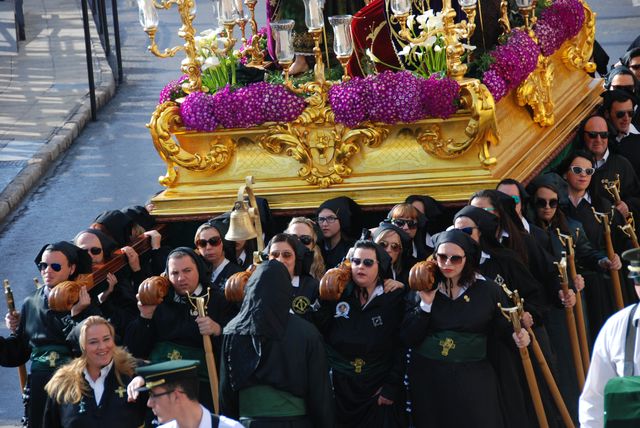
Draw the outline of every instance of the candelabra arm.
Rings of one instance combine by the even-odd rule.
[[[175,56],[177,52],[185,48],[182,46],[178,46],[171,48],[167,48],[161,52],[157,45],[155,40],[155,36],[158,28],[150,28],[145,30],[149,37],[151,43],[148,47],[148,50],[156,56],[162,58],[166,58]]]

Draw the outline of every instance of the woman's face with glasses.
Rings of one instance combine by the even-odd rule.
[[[282,242],[276,242],[271,244],[269,251],[269,258],[270,260],[274,259],[279,261],[285,265],[288,270],[292,279],[294,277],[295,265],[296,261],[294,249],[286,242]]]
[[[377,256],[375,250],[367,248],[356,248],[351,258],[351,263],[352,279],[357,286],[365,288],[373,286],[377,283],[379,268],[377,260]]]
[[[541,187],[536,191],[535,196],[535,204],[537,215],[539,218],[546,222],[550,222],[554,216],[557,210],[558,202],[558,197],[557,193],[550,189],[545,187]]]
[[[50,288],[52,288],[64,281],[68,280],[69,276],[73,274],[75,270],[75,265],[70,265],[66,256],[61,251],[45,251],[42,256],[39,266],[42,279],[44,284]]]
[[[313,250],[315,243],[313,238],[314,234],[310,226],[304,223],[294,223],[288,227],[286,233],[292,234],[297,236],[300,240],[308,249]]]
[[[466,257],[463,249],[455,243],[447,242],[438,246],[435,252],[436,254],[436,258],[439,269],[445,278],[455,280],[457,281],[460,277],[463,269],[465,265]]]
[[[210,263],[215,267],[224,261],[224,254],[221,236],[220,235],[217,229],[212,227],[213,228],[208,228],[201,231],[196,240],[196,244],[201,255]]]
[[[104,261],[104,254],[102,246],[100,241],[98,237],[91,233],[83,233],[76,238],[75,243],[77,246],[88,251],[91,257],[93,265],[102,264]]]
[[[480,232],[477,226],[473,220],[467,217],[457,217],[454,223],[454,228],[461,230],[468,234],[475,241],[479,243],[480,237]]]
[[[392,263],[396,263],[402,251],[402,245],[401,240],[397,233],[393,231],[389,230],[377,237],[375,242],[384,248],[387,253],[391,257]]]
[[[576,157],[571,163],[569,170],[565,173],[565,178],[571,190],[578,192],[586,191],[590,184],[592,177],[593,176],[588,174],[590,168],[592,168],[592,164],[590,160],[580,157]]]

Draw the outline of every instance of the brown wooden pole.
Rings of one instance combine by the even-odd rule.
[[[551,393],[555,403],[560,413],[564,423],[567,428],[574,428],[575,426],[560,392],[551,372],[546,360],[534,333],[531,328],[526,328],[531,338],[531,345],[544,377],[547,385]]]
[[[578,339],[578,335],[576,325],[576,321],[574,315],[573,308],[569,307],[565,307],[565,312],[567,328],[569,333],[571,347],[578,383],[579,389],[582,390],[585,382],[585,373],[583,368],[582,361]],[[565,269],[563,273],[562,263],[558,265],[561,270],[561,287],[566,296],[569,290]]]
[[[16,313],[14,297],[8,279],[5,279],[3,283],[5,295],[7,306],[9,313]],[[26,366],[23,364],[17,367],[18,371],[21,390],[21,395],[24,390],[26,386],[27,382],[27,375]],[[13,330],[12,333],[16,333]]]
[[[609,273],[611,280],[614,298],[617,309],[618,310],[624,309],[624,302],[622,294],[621,285],[618,271],[611,269]],[[609,260],[613,260],[615,253],[613,246],[609,221],[609,216],[605,213],[602,218],[602,222],[604,227],[604,234],[607,256]]]
[[[590,356],[585,323],[582,301],[581,291],[576,289],[576,298],[575,313],[580,350],[581,349],[582,365],[586,377],[590,363]],[[567,256],[570,278],[576,279],[577,273],[575,262],[575,257],[572,250]]]
[[[205,352],[205,358],[207,366],[207,371],[209,376],[210,384],[214,407],[214,413],[219,415],[219,385],[211,339],[209,335],[203,335],[203,341]],[[199,317],[203,317],[206,316],[204,301],[204,298],[200,297],[195,299]]]

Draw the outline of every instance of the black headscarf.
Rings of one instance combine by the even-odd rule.
[[[225,257],[229,260],[235,263],[236,259],[235,248],[235,242],[227,240],[225,237],[229,229],[230,223],[230,212],[226,212],[207,221],[206,223],[217,230],[223,240],[223,249]]]
[[[467,263],[471,263],[474,268],[478,268],[481,254],[479,246],[469,235],[462,231],[455,229],[451,229],[451,230],[439,233],[434,236],[434,248],[436,252],[439,246],[445,243],[452,243],[457,245],[463,249],[467,259]]]
[[[224,329],[224,334],[257,336],[268,339],[278,339],[283,337],[292,301],[291,278],[285,265],[276,260],[268,260],[258,265],[245,286],[245,296],[238,315],[231,320]]]
[[[401,241],[402,248],[402,252],[401,257],[405,258],[405,259],[412,256],[412,241],[409,235],[402,229],[398,227],[387,221],[383,221],[379,223],[378,228],[374,231],[373,236],[373,241],[375,242],[379,236],[383,234],[385,231],[390,230],[396,233],[399,237]]]
[[[107,229],[107,233],[114,239],[119,246],[124,246],[128,244],[130,235],[131,235],[132,222],[131,218],[122,212],[117,210],[113,210],[109,211],[106,211],[101,214],[93,221],[102,225]]]
[[[469,205],[463,208],[455,214],[454,221],[460,217],[466,217],[471,219],[476,225],[480,231],[482,237],[486,239],[493,239],[497,244],[496,234],[499,224],[498,217],[490,213],[483,209]]]
[[[328,200],[322,203],[316,212],[316,217],[324,209],[329,209],[337,216],[340,222],[341,232],[345,235],[349,237],[357,236],[362,227],[362,211],[359,205],[350,198],[343,196]]]
[[[165,273],[169,278],[169,261],[173,253],[179,252],[183,252],[187,254],[193,260],[196,265],[198,271],[199,279],[199,284],[205,287],[210,286],[210,277],[208,273],[206,264],[203,258],[197,254],[196,254],[194,250],[188,247],[179,247],[174,249],[168,254],[166,262],[166,268]]]
[[[429,196],[415,195],[411,195],[406,198],[405,202],[410,204],[415,201],[419,201],[425,206],[425,213],[419,213],[418,221],[419,223],[419,228],[424,229],[430,234],[434,234],[441,230],[444,226],[441,224],[446,211],[442,205],[436,200]]]
[[[124,207],[121,211],[129,217],[130,217],[132,221],[142,227],[147,231],[153,229],[156,223],[155,220],[147,210],[145,207],[137,205]]]
[[[91,234],[97,237],[100,242],[103,252],[105,260],[109,260],[114,250],[115,250],[119,247],[116,242],[104,233],[98,230],[94,229],[85,229],[77,234],[76,238],[80,235],[86,233]]]
[[[296,261],[294,269],[294,275],[308,275],[312,264],[314,255],[312,251],[307,248],[299,239],[295,234],[276,234],[267,244],[262,257],[267,260],[273,240],[280,235],[287,235],[295,245],[294,245],[293,249],[295,253]],[[291,243],[287,241],[278,241],[283,242]]]
[[[82,249],[67,241],[60,241],[53,243],[44,245],[39,252],[34,260],[34,261],[37,266],[41,262],[43,253],[46,251],[58,251],[63,253],[67,259],[69,263],[75,265],[76,268],[73,274],[69,276],[70,281],[76,278],[78,274],[87,274],[92,272],[91,265],[92,267],[92,261],[87,251]]]
[[[547,173],[537,177],[529,184],[528,188],[532,195],[535,195],[536,191],[541,187],[546,187],[552,190],[558,195],[559,203],[566,206],[569,202],[568,193],[568,184],[561,176],[555,173]]]

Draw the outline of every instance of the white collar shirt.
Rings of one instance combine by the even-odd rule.
[[[212,428],[213,424],[212,418],[211,414],[208,409],[200,405],[202,412],[202,417],[198,426],[198,428]],[[239,422],[221,415],[217,418],[219,418],[218,428],[244,428]],[[167,423],[161,425],[157,428],[181,428],[176,420],[174,420]]]
[[[94,392],[94,397],[97,405],[99,405],[104,392],[105,386],[105,381],[107,376],[113,365],[113,359],[109,364],[101,369],[99,377],[95,380],[92,379],[87,369],[86,368],[83,370],[84,376],[90,386]]]
[[[211,281],[212,279],[212,283],[215,283],[215,281],[219,275],[222,271],[230,262],[229,260],[225,258],[215,270],[213,271]]]
[[[602,167],[606,162],[608,159],[610,153],[608,147],[604,154],[602,159],[598,160],[596,160],[595,164],[595,168],[598,169]]]

